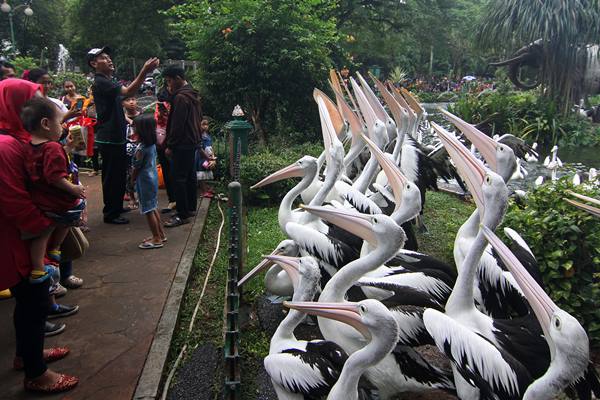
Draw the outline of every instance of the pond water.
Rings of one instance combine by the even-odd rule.
[[[600,170],[600,148],[592,147],[578,147],[566,148],[558,148],[558,157],[563,162],[563,166],[557,170],[557,177],[568,176],[574,176],[576,171],[582,178],[587,177],[588,170],[592,167]],[[521,162],[527,173],[524,179],[510,182],[508,186],[512,189],[528,190],[533,186],[536,179],[540,176],[544,176],[544,180],[549,180],[552,172],[542,165],[545,157],[549,155],[551,148],[538,148],[539,157],[537,162]],[[440,108],[446,109],[452,103],[424,103],[423,105],[426,110],[428,120],[436,122],[452,131],[455,130],[454,126],[447,121],[438,110]],[[434,133],[424,129],[423,138],[423,142],[427,144],[439,143]]]

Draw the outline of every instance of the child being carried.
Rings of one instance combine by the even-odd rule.
[[[44,256],[55,262],[60,262],[60,247],[67,233],[70,226],[78,226],[82,213],[86,206],[85,197],[85,189],[74,177],[70,167],[69,159],[62,145],[58,143],[62,133],[61,121],[62,115],[53,102],[45,98],[36,97],[25,103],[21,113],[21,119],[24,127],[31,135],[31,140],[25,147],[27,154],[27,170],[30,180],[30,192],[32,200],[49,218],[55,221],[56,225],[36,237],[23,233],[24,238],[31,239],[30,251],[34,271],[44,271],[45,262]]]

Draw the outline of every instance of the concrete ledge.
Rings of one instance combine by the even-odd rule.
[[[136,400],[153,400],[159,398],[162,378],[172,338],[177,322],[182,299],[185,291],[198,244],[200,240],[210,205],[210,199],[204,197],[199,206],[195,220],[180,261],[167,298],[148,354],[133,397]]]

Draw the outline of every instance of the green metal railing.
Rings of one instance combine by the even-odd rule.
[[[229,196],[229,259],[227,275],[224,334],[225,384],[223,397],[227,400],[241,400],[240,346],[240,317],[239,313],[240,301],[240,293],[237,285],[245,260],[245,244],[244,215],[242,186],[239,182],[240,178],[240,167],[242,154],[247,154],[247,138],[252,126],[243,120],[243,115],[235,114],[239,106],[234,111],[235,119],[226,125],[230,133],[229,137],[230,153],[230,174],[232,181],[228,186]]]

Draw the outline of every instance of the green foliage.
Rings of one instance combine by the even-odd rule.
[[[78,93],[87,97],[87,91],[91,83],[87,80],[86,75],[81,73],[69,72],[65,72],[63,73],[53,75],[53,89],[50,95],[57,98],[64,95],[63,87],[63,83],[68,80],[73,82],[75,85]]]
[[[598,219],[572,206],[563,200],[566,190],[573,190],[592,197],[600,197],[600,188],[589,189],[581,185],[573,189],[572,184],[566,178],[554,183],[549,183],[529,192],[526,204],[523,209],[512,202],[503,224],[519,232],[528,244],[536,257],[549,294],[559,306],[577,318],[586,329],[592,342],[600,343],[600,283],[597,269],[600,264],[600,225]]]
[[[15,66],[16,70],[17,76],[19,76],[26,70],[38,67],[39,64],[34,58],[25,56],[17,56],[10,62]]]
[[[314,0],[280,0],[276,1],[254,0],[213,2],[205,0],[196,0],[172,8],[169,14],[178,20],[174,26],[184,39],[193,57],[199,60],[205,87],[204,98],[219,113],[214,116],[224,120],[236,104],[240,104],[254,124],[260,142],[264,145],[267,140],[267,132],[272,132],[283,125],[292,127],[296,130],[314,131],[318,126],[317,109],[312,98],[313,87],[325,88],[328,70],[332,63],[330,54],[336,38],[335,25],[324,15],[330,8],[329,2]]]
[[[553,101],[541,96],[535,91],[520,92],[508,91],[504,85],[500,85],[499,89],[495,91],[484,91],[479,94],[465,93],[448,109],[468,122],[475,124],[484,123],[485,130],[493,134],[501,134],[509,133],[522,138],[531,143],[535,142],[552,145],[557,143],[563,145],[595,145],[600,144],[600,136],[597,128],[587,121],[572,114],[565,116],[558,112]]]
[[[281,146],[273,146],[266,148],[255,147],[248,156],[243,156],[240,171],[240,179],[244,189],[245,201],[250,205],[256,205],[275,204],[280,201],[287,192],[298,183],[299,178],[283,180],[255,190],[250,190],[249,187],[257,183],[268,175],[281,169],[293,163],[305,155],[311,155],[317,158],[322,150],[322,146],[308,143],[308,144],[289,147]]]

